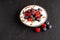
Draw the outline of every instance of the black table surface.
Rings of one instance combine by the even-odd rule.
[[[60,40],[60,0],[0,0],[0,37],[1,35],[0,40]],[[35,4],[41,6],[46,9],[46,10],[48,14],[48,19],[51,25],[53,26],[52,29],[47,30],[49,31],[37,33],[32,31],[31,28],[29,28],[22,24],[19,19],[19,13],[23,7],[27,6],[28,5],[32,5]]]

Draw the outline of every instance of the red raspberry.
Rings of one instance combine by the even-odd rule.
[[[36,17],[39,19],[42,17],[38,16]]]
[[[40,11],[38,11],[34,14],[37,16],[41,14]]]
[[[25,16],[29,16],[28,17],[31,15],[30,11],[29,13],[25,13]]]
[[[29,16],[33,13],[31,12],[27,13],[29,14]]]
[[[44,28],[48,25],[45,24],[43,24],[42,27]]]
[[[29,13],[25,13],[25,16],[29,15],[27,14]]]
[[[29,18],[26,20],[31,21],[32,21],[32,18]]]
[[[35,32],[40,32],[42,30],[39,28],[35,28]]]

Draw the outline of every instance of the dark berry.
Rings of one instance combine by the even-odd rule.
[[[40,22],[40,19],[36,18],[34,19],[39,22]]]
[[[52,27],[52,25],[49,25],[48,28],[51,29]]]
[[[33,11],[32,15],[36,14],[34,13]]]
[[[37,11],[36,8],[35,11]]]
[[[37,9],[40,10],[40,8]]]
[[[46,24],[49,25],[50,24],[49,21],[46,21]]]
[[[35,20],[37,20],[37,17],[35,17]]]
[[[43,14],[39,15],[42,16],[42,15]]]
[[[29,17],[27,16],[23,17],[26,19]]]
[[[30,18],[34,17],[32,16],[34,15],[30,15]]]
[[[44,33],[47,29],[48,28],[43,28]]]

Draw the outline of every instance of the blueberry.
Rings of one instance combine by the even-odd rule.
[[[37,17],[35,17],[35,20],[37,20]]]
[[[40,22],[40,19],[36,18],[34,19],[39,22]]]
[[[30,18],[34,17],[32,16],[34,15],[30,15]]]
[[[42,16],[42,15],[43,14],[39,15]]]
[[[41,22],[39,21],[41,20],[37,19],[38,22]]]
[[[27,19],[29,17],[26,16],[23,18]]]
[[[48,28],[43,28],[44,33],[47,29]]]
[[[37,9],[40,10],[40,8]]]
[[[31,14],[33,15],[34,18],[35,16],[35,14]]]
[[[37,9],[34,10],[37,11]]]
[[[46,21],[46,24],[49,25],[50,24],[49,21]]]
[[[49,25],[48,28],[51,29],[52,27],[52,25]]]
[[[34,15],[34,13],[31,14]]]

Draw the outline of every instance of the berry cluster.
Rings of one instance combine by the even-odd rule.
[[[47,29],[51,29],[52,27],[48,21],[47,21],[39,27],[37,27],[33,30],[35,30],[35,32],[40,32],[42,29],[42,31],[46,31]]]
[[[40,22],[40,19],[42,15],[39,8],[37,11],[36,9],[30,9],[27,11],[22,13],[24,14],[24,18],[28,20],[27,21],[33,22],[31,21],[36,21]],[[40,32],[41,30],[46,31],[48,29],[52,28],[52,27],[48,21],[47,21],[39,27],[34,28],[35,32]]]
[[[24,16],[25,14],[24,18],[31,22],[34,21],[40,21],[41,15],[42,17],[40,10],[39,12],[40,9],[37,10],[33,9],[29,9],[28,11],[24,12]]]

